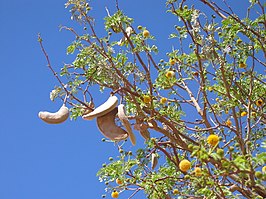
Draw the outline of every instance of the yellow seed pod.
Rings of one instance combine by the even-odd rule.
[[[178,189],[174,189],[173,192],[174,195],[177,195],[179,193]]]
[[[149,37],[150,36],[150,32],[148,30],[144,30],[143,33],[143,37]]]
[[[239,63],[239,68],[246,68],[248,66],[244,63],[243,62]]]
[[[232,127],[232,123],[230,119],[228,119],[225,123],[226,125],[230,127],[231,125]]]
[[[188,159],[183,159],[185,160],[180,161],[179,165],[179,169],[184,172],[188,171],[190,169],[191,165],[190,161],[186,160]]]
[[[151,97],[147,95],[144,95],[143,98],[144,103],[149,104],[151,101]]]
[[[219,141],[219,137],[216,135],[212,134],[208,136],[210,137],[207,138],[208,145],[209,144],[212,146],[216,146],[217,145]]]
[[[119,193],[117,191],[113,191],[111,195],[112,198],[118,198],[119,197]]]
[[[170,58],[169,62],[171,66],[175,65],[176,64],[176,60],[174,58]]]
[[[201,171],[200,173],[195,173],[195,177],[196,176],[198,177],[202,175]]]
[[[167,78],[171,78],[175,76],[175,72],[173,71],[167,71],[165,75]]]
[[[123,183],[118,177],[116,180],[116,182],[119,186],[120,185]]]
[[[165,104],[167,102],[167,98],[163,97],[160,99],[160,103],[163,104]]]
[[[214,89],[210,86],[209,85],[208,89],[211,93],[213,90]]]
[[[242,42],[241,38],[240,40],[239,38],[236,42],[238,43],[236,44],[241,44]]]
[[[256,105],[260,107],[261,106],[263,105],[263,100],[262,99],[258,99],[256,102]]]
[[[241,117],[243,117],[247,115],[247,113],[248,112],[244,111],[242,112],[241,113]]]
[[[202,175],[202,171],[200,167],[195,167],[194,172],[195,172],[195,176],[201,176]]]

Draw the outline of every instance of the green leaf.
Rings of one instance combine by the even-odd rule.
[[[71,44],[73,45],[68,46],[67,50],[67,54],[73,54],[75,50],[75,45]]]

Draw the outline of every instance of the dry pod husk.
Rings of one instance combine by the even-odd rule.
[[[97,124],[100,131],[104,136],[114,141],[118,141],[126,139],[128,136],[127,132],[123,129],[120,127],[116,125],[115,120],[116,115],[118,111],[118,108],[114,108],[111,112],[109,112],[103,116],[97,117]]]
[[[152,169],[156,169],[154,168],[156,167],[158,163],[158,159],[156,155],[157,154],[152,153],[152,157],[151,164]]]
[[[45,111],[40,111],[38,115],[40,119],[41,119],[45,122],[49,124],[58,124],[63,122],[66,121],[69,116],[69,111],[67,107],[63,104],[59,110],[57,112],[53,113]]]
[[[146,140],[150,139],[150,132],[146,129],[148,129],[148,126],[147,125],[142,123],[142,124],[137,123],[134,125],[134,129],[139,131],[142,137]]]
[[[150,139],[150,133],[147,129],[145,130],[140,130],[140,133],[142,137],[146,140]]]
[[[82,116],[83,119],[87,120],[91,120],[95,118],[95,117],[99,117],[104,115],[111,111],[117,106],[118,102],[118,98],[115,96],[110,96],[107,101],[98,107],[93,111],[87,114]]]
[[[133,31],[134,30],[130,27],[127,27],[125,31],[128,37],[130,37]],[[121,45],[122,45],[123,42],[128,40],[126,39],[128,38],[124,37],[116,44]]]
[[[118,116],[123,125],[126,129],[126,130],[129,135],[130,140],[133,145],[136,145],[136,140],[135,135],[134,135],[132,130],[131,125],[125,113],[124,106],[125,105],[121,104],[118,107]]]

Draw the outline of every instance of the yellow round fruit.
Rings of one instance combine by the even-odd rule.
[[[119,186],[120,185],[123,183],[118,177],[116,180],[116,182]]]
[[[148,30],[144,30],[143,33],[143,37],[149,37],[150,36],[150,32]]]
[[[179,165],[179,169],[184,172],[188,171],[190,169],[191,165],[190,161],[189,161],[185,159],[181,161],[180,161]]]
[[[160,103],[163,104],[165,104],[167,102],[167,98],[163,97],[160,99]]]
[[[247,115],[247,113],[248,112],[244,111],[242,112],[241,113],[241,117],[243,117]]]
[[[173,71],[167,71],[165,75],[167,78],[171,78],[175,76],[175,72]]]
[[[243,62],[239,63],[239,68],[246,68],[248,66],[244,63]]]
[[[232,123],[230,119],[228,119],[225,123],[226,125],[230,127],[231,125],[232,127]]]
[[[194,172],[195,172],[195,176],[201,176],[202,175],[202,171],[200,167],[195,167]]]
[[[143,99],[144,103],[148,104],[149,103],[151,102],[151,97],[147,95],[144,95]]]
[[[174,195],[177,195],[179,193],[178,189],[174,189],[173,192]]]
[[[216,146],[217,145],[219,141],[219,137],[217,135],[213,134],[209,135],[209,137],[207,139],[208,144],[210,144],[212,146]]]
[[[119,193],[117,191],[113,191],[111,195],[112,198],[118,198],[119,197]]]
[[[263,100],[262,99],[258,99],[256,102],[257,107],[258,106],[262,106],[263,104]]]

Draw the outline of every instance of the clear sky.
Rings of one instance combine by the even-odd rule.
[[[76,121],[68,121],[59,125],[47,125],[36,116],[40,110],[56,111],[61,105],[61,101],[50,102],[49,93],[57,82],[47,67],[45,59],[37,41],[37,34],[41,33],[44,41],[44,45],[50,57],[53,67],[58,71],[63,64],[71,62],[75,57],[66,55],[66,48],[74,38],[69,32],[63,31],[59,32],[59,25],[76,26],[74,22],[70,20],[70,14],[64,6],[65,0],[48,0],[44,1],[36,0],[0,0],[0,42],[1,92],[0,103],[1,107],[0,122],[0,199],[80,199],[99,198],[104,192],[105,185],[99,182],[96,173],[103,163],[108,161],[108,157],[119,155],[113,144],[101,142],[102,137],[97,128],[94,121],[84,121],[80,118]],[[167,38],[178,22],[172,15],[166,13],[165,1],[157,0],[120,0],[120,7],[129,16],[135,19],[134,28],[139,25],[146,26],[155,37],[161,54],[156,59],[166,58],[165,52],[171,50],[171,43]],[[115,7],[114,0],[96,0],[91,2],[93,7],[92,13],[96,19],[98,34],[105,34],[103,30],[103,18],[106,14],[104,7],[107,5],[112,14]],[[95,91],[95,95],[104,101],[107,97]],[[236,8],[240,10],[243,5],[249,1],[245,0]],[[137,134],[138,143],[143,143],[143,139]],[[125,194],[119,198],[126,198]],[[128,148],[132,147],[128,142]]]

